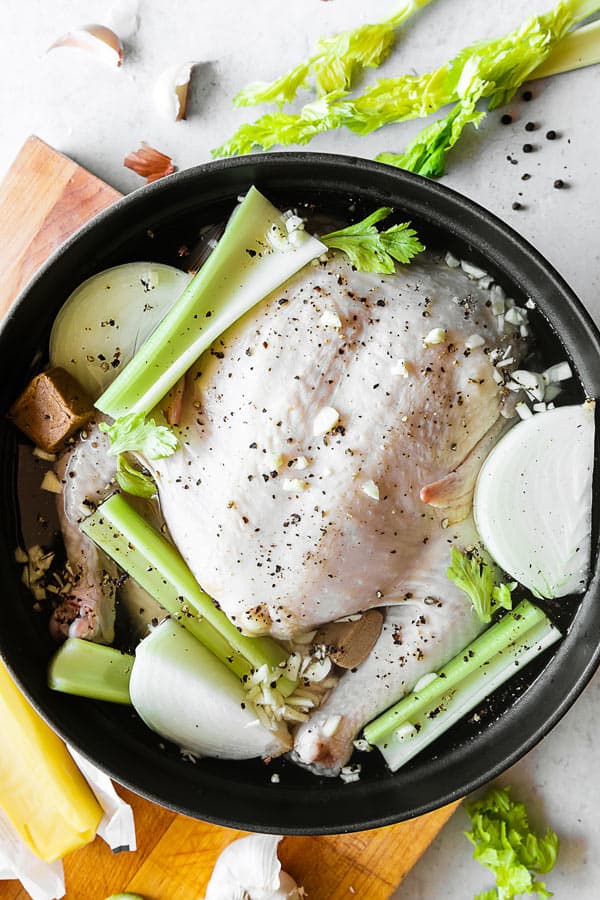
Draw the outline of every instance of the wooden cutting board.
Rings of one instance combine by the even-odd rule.
[[[122,196],[115,190],[37,138],[30,137],[21,150],[0,189],[0,315],[4,314],[38,267],[78,227]],[[217,856],[228,843],[243,834],[183,817],[146,801],[124,789],[118,790],[134,808],[139,850],[114,856],[100,839],[65,859],[67,897],[76,900],[102,900],[112,894],[127,891],[139,892],[148,900],[197,900],[202,896]],[[370,900],[387,900],[457,807],[453,804],[417,819],[391,827],[355,834],[312,837],[285,837],[279,852],[285,868],[306,888],[308,900],[350,900],[355,897]],[[17,882],[0,882],[1,900],[25,900],[28,896]]]

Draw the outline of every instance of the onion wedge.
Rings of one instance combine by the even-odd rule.
[[[76,288],[60,309],[53,326],[50,338],[50,365],[63,368],[71,374],[93,399],[99,397],[131,359],[173,305],[190,280],[189,275],[171,266],[153,262],[131,262],[107,269],[92,276]]]
[[[474,517],[481,539],[497,564],[539,598],[553,598],[584,592],[589,575],[591,548],[593,466],[594,462],[595,402],[588,399],[584,404],[562,407],[530,417],[518,424],[501,439],[482,466],[476,486],[474,498]]]
[[[256,711],[239,679],[205,647],[173,620],[165,620],[138,646],[129,685],[131,701],[138,714],[150,728],[193,754],[229,759],[247,759],[280,755],[290,748],[289,733],[282,723],[274,733],[262,725]]]

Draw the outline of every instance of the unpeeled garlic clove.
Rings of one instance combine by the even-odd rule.
[[[174,172],[175,168],[170,157],[147,144],[146,142],[142,142],[140,149],[129,154],[125,158],[123,163],[125,167],[129,168],[137,174],[145,178],[148,184]]]
[[[185,118],[190,84],[195,61],[181,64],[176,64],[163,71],[154,84],[153,97],[157,111],[166,118],[177,121]]]
[[[108,27],[96,24],[92,24],[66,33],[56,41],[48,48],[48,52],[59,47],[72,47],[80,49],[94,55],[109,65],[117,67],[122,66],[123,54],[123,46],[117,34]]]

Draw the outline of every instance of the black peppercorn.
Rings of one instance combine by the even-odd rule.
[[[509,114],[503,114],[500,120],[502,124],[507,125],[512,123],[512,116]]]
[[[514,201],[512,204],[512,209],[516,211],[516,210],[520,210],[523,208],[521,203],[517,201]]]
[[[522,98],[524,101],[528,102],[532,100],[533,96],[532,91],[528,90],[524,92],[523,91]]]
[[[531,153],[533,150],[533,145],[527,143],[523,145],[522,149],[524,153]]]
[[[554,189],[561,189],[565,187],[565,182],[561,179],[556,179],[553,184]]]
[[[557,135],[556,131],[551,129],[545,135],[547,140],[555,140],[557,136]]]
[[[525,130],[529,132],[535,130],[536,126],[534,122],[530,121],[528,122],[527,122],[525,126]]]
[[[532,176],[528,173],[525,173],[521,176],[521,180],[525,181],[530,179],[531,177]]]

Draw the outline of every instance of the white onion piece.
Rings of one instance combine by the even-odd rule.
[[[583,592],[587,583],[590,565],[595,401],[587,401],[582,405],[565,406],[534,416],[519,423],[502,438],[484,462],[477,481],[474,497],[474,516],[481,539],[499,566],[539,597],[552,598]]]
[[[193,754],[228,759],[246,759],[280,755],[291,747],[286,726],[281,725],[275,733],[261,725],[253,704],[249,701],[240,680],[204,646],[174,621],[166,619],[137,647],[130,683],[130,695],[133,706],[149,728]]]
[[[231,842],[222,852],[217,861],[207,888],[205,900],[275,900],[299,900],[304,894],[289,875],[281,870],[281,866],[277,854],[277,849],[281,836],[254,834]]]
[[[168,265],[148,262],[135,262],[116,266],[94,275],[76,288],[63,305],[55,320],[50,337],[50,363],[68,370],[93,399],[99,397],[129,361],[174,303],[191,279],[189,274]]]

